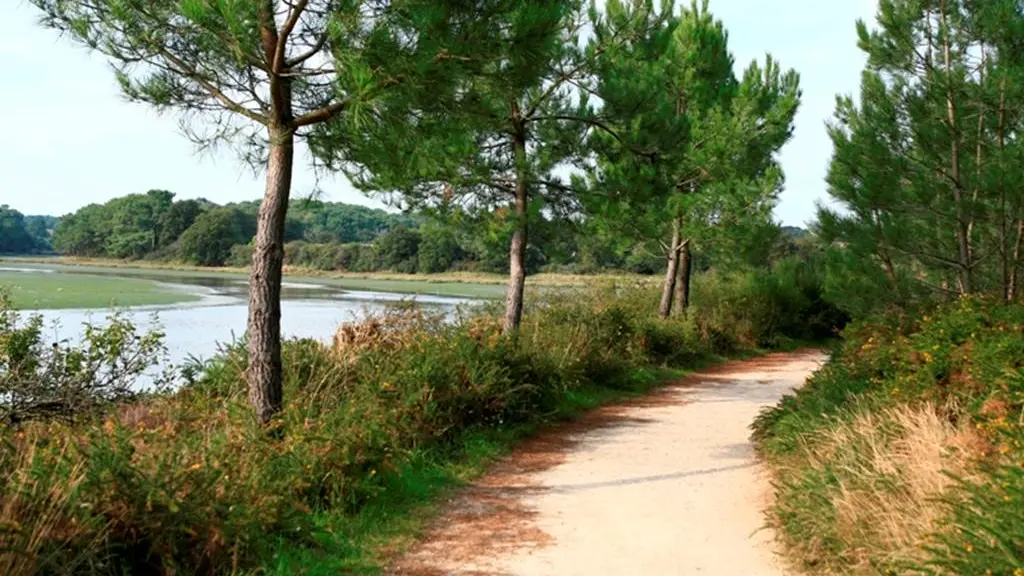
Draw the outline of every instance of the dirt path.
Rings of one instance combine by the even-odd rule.
[[[755,459],[747,428],[761,407],[775,402],[783,393],[798,385],[824,360],[824,354],[804,351],[731,362],[690,377],[655,394],[623,405],[603,408],[570,425],[557,428],[525,444],[456,499],[419,544],[393,565],[389,573],[413,576],[471,575],[512,576],[678,575],[771,576],[784,574],[773,555],[770,533],[763,529],[762,509],[768,494],[767,479]]]

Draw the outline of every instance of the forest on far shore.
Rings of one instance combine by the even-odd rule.
[[[118,197],[103,204],[90,204],[66,216],[27,216],[8,206],[0,206],[0,254],[14,255],[53,254],[76,257],[180,262],[194,265],[247,267],[250,262],[259,204],[258,200],[220,205],[204,199],[177,199],[171,191],[155,190]],[[445,215],[403,214],[351,204],[310,199],[292,199],[286,220],[286,265],[323,271],[425,273],[453,271],[508,273],[507,246],[513,230],[502,222],[500,214],[472,215],[458,210]],[[642,274],[663,273],[666,263],[658,246],[636,243],[599,229],[594,223],[539,217],[532,227],[526,262],[529,273],[544,271],[583,274],[614,270]],[[795,253],[808,234],[803,228],[765,223],[762,228],[749,235],[741,254],[717,255],[724,263],[758,265]],[[711,253],[698,253],[694,264],[698,270],[710,267],[713,258]]]

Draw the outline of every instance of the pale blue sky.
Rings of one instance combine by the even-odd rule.
[[[0,142],[0,204],[9,204],[27,214],[64,214],[88,203],[154,188],[168,189],[183,198],[201,196],[220,203],[258,198],[262,192],[261,181],[229,151],[201,157],[181,134],[173,116],[159,116],[145,106],[123,102],[105,60],[36,25],[36,9],[23,0],[1,0],[0,17],[8,32],[0,36],[0,62],[4,63],[5,86],[0,91],[0,124],[6,137]],[[725,22],[739,69],[770,51],[785,66],[801,72],[804,101],[796,123],[795,138],[783,149],[782,162],[788,182],[775,216],[785,224],[803,225],[814,216],[814,203],[825,196],[824,172],[832,149],[823,126],[833,111],[835,95],[856,92],[864,58],[856,47],[855,20],[872,18],[877,0],[711,0],[710,10]],[[319,182],[325,200],[379,205],[351,188],[342,178],[329,178]],[[303,166],[296,171],[294,195],[308,195],[316,184],[312,171]]]

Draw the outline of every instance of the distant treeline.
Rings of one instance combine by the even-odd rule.
[[[220,205],[204,199],[176,199],[173,193],[163,190],[151,190],[145,193],[125,195],[101,204],[91,204],[61,218],[52,234],[52,246],[59,253],[70,256],[124,259],[178,260],[204,266],[221,266],[232,262],[232,255],[250,243],[255,233],[259,202],[245,202]],[[300,199],[292,202],[286,224],[286,240],[323,244],[355,244],[372,242],[385,232],[397,228],[419,226],[415,218],[361,206]]]
[[[0,208],[0,253],[15,254],[48,253],[94,258],[176,261],[203,266],[249,266],[259,206],[257,201],[219,205],[204,199],[175,200],[175,194],[161,189],[115,198],[103,204],[91,204],[60,218],[49,216],[24,216],[7,206]],[[305,199],[292,200],[286,222],[285,265],[328,271],[426,273],[454,271],[507,273],[509,265],[507,247],[514,228],[498,214],[471,215],[457,210],[441,217],[392,213],[362,206]],[[528,271],[583,273],[617,270],[652,275],[664,271],[664,259],[659,247],[639,244],[591,227],[588,223],[542,219],[533,226],[526,261]],[[785,227],[772,229],[766,242],[756,242],[762,253],[751,257],[760,261],[792,252],[792,245],[807,233],[801,228]],[[698,269],[710,266],[709,255],[698,254],[694,263]]]
[[[27,216],[5,205],[0,205],[0,254],[29,254],[46,253],[52,251],[50,237],[59,219],[51,216]]]

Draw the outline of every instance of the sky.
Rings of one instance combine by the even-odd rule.
[[[256,199],[262,195],[262,179],[228,150],[201,153],[181,134],[176,116],[157,114],[144,105],[125,102],[105,59],[36,24],[38,10],[25,0],[1,0],[0,19],[7,31],[0,38],[0,60],[5,66],[5,86],[0,89],[0,123],[4,136],[0,143],[0,201],[26,214],[67,214],[84,205],[151,189],[171,190],[180,198],[204,197],[218,203]],[[804,100],[796,120],[794,137],[782,151],[781,160],[787,184],[776,210],[776,219],[787,225],[805,225],[814,219],[815,203],[826,198],[825,173],[832,149],[824,125],[833,113],[836,95],[856,93],[865,58],[856,46],[855,21],[860,18],[872,21],[877,0],[710,0],[710,9],[726,26],[738,74],[753,60],[770,53],[784,66],[794,68],[800,73]],[[307,196],[318,189],[323,200],[382,206],[352,188],[342,176],[317,178],[307,164],[296,168],[293,197]]]

